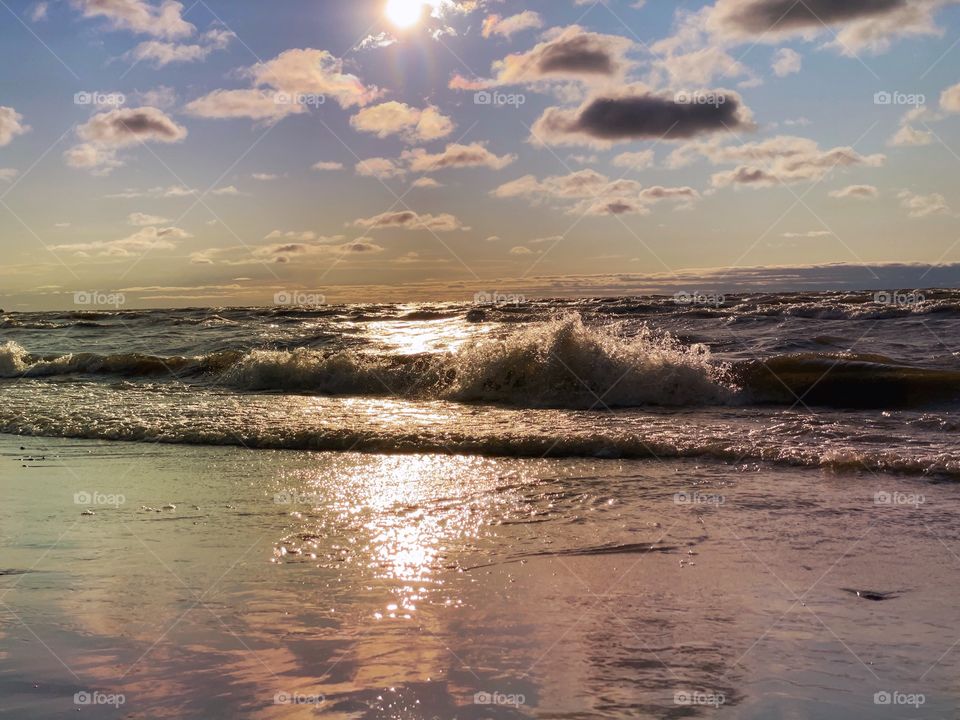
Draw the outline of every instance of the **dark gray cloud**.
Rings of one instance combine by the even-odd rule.
[[[186,137],[187,131],[159,109],[151,107],[119,109],[95,115],[85,124],[78,128],[78,134],[84,141],[115,147],[122,147],[144,142],[179,142]]]
[[[510,55],[494,64],[497,84],[527,83],[547,79],[577,78],[585,80],[612,77],[621,73],[629,64],[625,56],[633,47],[632,41],[622,36],[589,32],[575,25],[562,29],[555,30],[550,38],[526,52]]]
[[[820,29],[824,25],[886,15],[907,6],[908,0],[734,0],[720,3],[717,8],[722,12],[723,22],[746,32],[760,34],[770,31],[809,27]]]
[[[681,103],[674,98],[651,93],[620,97],[597,97],[575,110],[548,108],[535,124],[533,131],[534,141],[546,144],[596,144],[603,145],[630,140],[685,139],[717,131],[752,128],[748,111],[735,93],[717,91],[713,94],[724,101],[712,103],[690,101],[688,96]]]
[[[563,42],[547,45],[537,59],[537,65],[541,73],[547,74],[557,72],[561,73],[594,74],[611,75],[616,69],[616,63],[613,56],[603,45],[598,43],[589,35],[581,35]]]
[[[716,5],[709,9],[707,26],[726,39],[753,40],[757,42],[780,42],[784,37],[802,35],[810,39],[828,31],[835,36],[826,44],[849,56],[864,50],[879,52],[887,50],[892,40],[903,37],[932,36],[943,33],[935,18],[939,9],[957,0],[717,0]]]

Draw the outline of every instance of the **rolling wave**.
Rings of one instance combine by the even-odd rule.
[[[669,335],[656,333],[645,327],[628,337],[618,333],[615,326],[587,326],[578,315],[568,315],[548,322],[515,327],[507,334],[469,342],[455,351],[439,353],[395,354],[341,350],[289,349],[227,350],[194,357],[161,357],[132,353],[109,354],[81,353],[49,357],[34,356],[13,341],[0,346],[0,378],[79,376],[112,376],[224,386],[239,391],[333,395],[388,396],[504,404],[524,407],[585,408],[775,404],[851,407],[907,407],[960,401],[960,371],[907,366],[878,355],[843,353],[800,353],[732,363],[715,362],[705,344],[684,345]]]

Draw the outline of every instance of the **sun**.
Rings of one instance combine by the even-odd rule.
[[[385,11],[387,18],[394,24],[400,28],[408,28],[416,24],[421,18],[424,6],[431,4],[428,0],[388,0]]]

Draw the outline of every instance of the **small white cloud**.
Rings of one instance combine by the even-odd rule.
[[[920,218],[938,214],[948,214],[950,209],[943,195],[939,193],[932,193],[928,195],[920,195],[908,190],[903,190],[897,195],[901,202],[901,206],[909,211],[909,216],[915,218]]]
[[[168,219],[158,216],[137,212],[129,214],[128,218],[128,224],[140,227],[154,225],[161,225],[170,221]]]
[[[543,26],[543,20],[537,12],[527,10],[520,13],[506,17],[495,14],[488,15],[483,22],[481,33],[484,38],[488,38],[494,35],[510,38],[515,34],[524,30],[540,28]]]
[[[0,106],[0,147],[7,145],[17,136],[25,133],[29,131],[30,127],[22,123],[23,117],[11,107]]]
[[[787,48],[782,48],[775,53],[772,65],[772,68],[776,76],[783,77],[800,71],[802,67],[802,56],[794,50]]]
[[[838,199],[846,199],[851,198],[864,199],[868,199],[877,197],[879,193],[878,189],[872,185],[861,184],[859,185],[850,185],[840,189],[832,191],[828,193],[830,197]]]
[[[445,137],[453,131],[455,126],[452,120],[431,106],[421,110],[399,102],[391,101],[363,108],[350,118],[350,124],[355,130],[375,135],[381,139],[393,135],[398,135],[408,142],[414,143],[427,142]]]
[[[345,167],[342,163],[329,161],[319,161],[312,165],[312,169],[316,171],[330,171],[341,170]]]

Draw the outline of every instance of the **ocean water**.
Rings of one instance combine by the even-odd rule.
[[[768,463],[855,472],[887,472],[951,478],[960,475],[956,410],[960,394],[960,292],[928,291],[916,296],[840,293],[731,296],[680,303],[674,298],[620,298],[492,304],[361,305],[293,308],[34,313],[9,313],[0,318],[0,432],[59,437],[381,453],[440,452],[506,457],[695,458],[710,463]]]
[[[156,311],[6,313],[0,329],[0,716],[16,718],[406,718],[419,719],[690,717],[856,719],[957,716],[959,513],[960,292],[926,291],[924,303],[879,303],[873,294],[759,295],[697,305],[662,297],[561,300],[505,305],[449,304]]]

